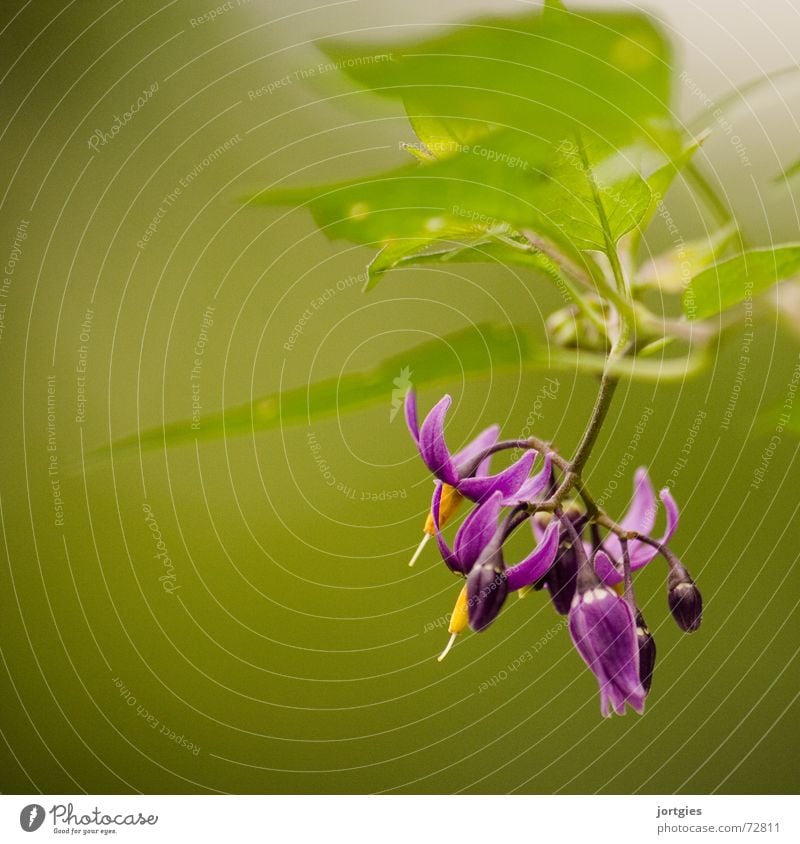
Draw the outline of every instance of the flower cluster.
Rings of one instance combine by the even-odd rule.
[[[681,629],[690,633],[700,626],[703,600],[691,576],[668,546],[678,526],[679,510],[667,488],[658,494],[666,512],[665,533],[658,539],[651,537],[659,504],[645,468],[637,470],[631,507],[618,524],[607,517],[581,487],[579,494],[585,506],[563,502],[576,483],[570,465],[548,446],[532,439],[499,441],[499,426],[488,427],[459,452],[451,454],[443,433],[451,397],[442,397],[419,426],[414,390],[406,396],[406,422],[424,463],[435,478],[434,493],[423,539],[412,560],[412,566],[432,536],[446,566],[464,581],[449,623],[450,640],[439,659],[443,659],[466,628],[483,632],[497,617],[512,591],[546,589],[556,612],[567,616],[570,634],[577,651],[598,680],[602,715],[624,714],[626,703],[641,713],[651,685],[656,649],[633,593],[632,574],[660,555],[668,562],[668,608]],[[527,558],[508,566],[502,549],[509,536],[526,522],[531,532],[532,549]],[[465,499],[475,504],[449,544],[441,531]],[[491,474],[492,455],[507,449],[523,450],[523,454],[504,470]],[[539,456],[542,468],[532,472]]]

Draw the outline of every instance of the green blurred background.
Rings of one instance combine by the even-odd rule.
[[[641,599],[660,651],[646,716],[601,720],[594,680],[573,650],[562,621],[539,594],[512,603],[486,634],[464,636],[443,665],[436,662],[457,587],[430,547],[414,571],[405,566],[419,536],[431,488],[386,385],[386,405],[301,426],[97,460],[89,454],[110,440],[191,415],[193,400],[206,412],[352,370],[469,324],[489,321],[537,326],[559,303],[558,293],[522,270],[483,266],[397,271],[366,297],[356,282],[372,252],[324,239],[305,212],[244,209],[236,197],[275,182],[325,181],[401,163],[412,134],[398,107],[353,91],[326,69],[305,84],[293,76],[324,61],[311,42],[322,35],[349,34],[391,38],[486,11],[524,11],[531,4],[474,2],[236,2],[198,23],[212,2],[3,3],[0,65],[2,101],[0,259],[16,259],[2,298],[2,561],[2,792],[794,792],[798,783],[797,441],[783,432],[759,488],[750,484],[775,431],[761,412],[784,401],[799,351],[796,329],[762,305],[740,388],[737,328],[701,378],[672,385],[623,384],[591,465],[591,483],[614,513],[625,510],[634,466],[647,462],[657,486],[672,479],[683,517],[675,547],[700,583],[708,606],[701,631],[688,638],[669,619],[658,565],[639,577]],[[699,163],[729,197],[753,243],[796,239],[798,223],[791,187],[771,180],[798,153],[800,78],[789,76],[727,113]],[[676,67],[713,100],[748,79],[796,63],[800,14],[790,3],[691,3],[648,3],[676,44]],[[592,379],[569,372],[507,372],[446,386],[455,399],[448,437],[456,444],[496,419],[512,437],[521,431],[546,378],[559,379],[555,397],[543,400],[534,431],[568,451],[576,444],[593,399]],[[687,239],[703,231],[695,201],[678,185],[668,206]],[[157,82],[157,90],[116,135],[93,151],[87,143]],[[142,505],[148,504],[174,568],[166,592],[157,548]],[[677,81],[676,100],[687,118],[704,109],[691,85]],[[671,240],[662,224],[648,241],[655,250]],[[198,337],[205,343],[193,381]],[[440,394],[422,390],[424,409]],[[162,207],[152,237],[142,239]],[[53,496],[63,500],[63,526]]]

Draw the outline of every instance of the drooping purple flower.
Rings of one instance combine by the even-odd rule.
[[[646,693],[640,678],[640,659],[634,615],[629,605],[610,589],[595,579],[578,589],[568,616],[568,624],[573,643],[586,664],[595,675],[599,684],[602,716],[609,717],[614,712],[623,716],[626,702],[639,713],[643,712]]]
[[[509,593],[533,584],[545,574],[554,561],[558,546],[558,528],[552,523],[529,556],[509,569],[505,565],[502,549],[503,531],[502,527],[489,542],[471,568],[467,581],[468,610],[470,627],[477,632],[483,630],[497,617]]]
[[[624,518],[619,523],[623,529],[646,535],[650,534],[655,523],[657,508],[656,496],[648,475],[646,469],[640,468],[635,475],[633,500]],[[622,546],[619,537],[611,533],[603,542],[605,553],[598,551],[594,557],[595,572],[604,584],[612,586],[622,581]],[[664,534],[658,542],[663,545],[670,541],[678,526],[679,518],[679,510],[668,488],[663,488],[658,495],[665,507],[667,524]],[[632,572],[646,566],[659,552],[657,548],[636,539],[628,540],[630,564]]]
[[[496,492],[488,499],[475,507],[460,526],[451,549],[441,532],[440,511],[442,486],[437,484],[432,505],[432,513],[437,543],[443,560],[452,571],[465,575],[469,574],[476,562],[494,539],[498,538],[498,545],[502,544],[502,537],[498,537],[497,519],[505,503],[501,493]],[[539,540],[531,554],[516,565],[506,569],[510,591],[516,591],[537,581],[546,573],[552,564],[558,548],[558,531],[556,522],[552,522]]]
[[[500,428],[495,425],[484,430],[465,447],[454,454],[449,451],[444,435],[444,421],[452,400],[449,395],[445,395],[428,414],[422,424],[418,427],[415,392],[412,388],[407,394],[405,407],[407,426],[417,445],[423,461],[435,477],[443,483],[454,488],[462,496],[478,503],[495,492],[500,492],[506,497],[514,495],[528,477],[536,455],[536,451],[527,451],[513,464],[495,475],[488,475],[489,456],[481,459],[481,455],[496,443]]]

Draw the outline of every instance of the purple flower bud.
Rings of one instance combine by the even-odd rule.
[[[690,574],[671,554],[668,558],[670,565],[667,585],[668,591],[668,601],[671,613],[678,626],[685,632],[695,632],[701,624],[703,603],[701,594]]]
[[[469,625],[476,632],[482,631],[492,623],[499,613],[506,599],[509,589],[500,541],[495,541],[490,544],[472,568],[467,579],[467,586]]]
[[[655,641],[651,634],[641,613],[637,610],[636,617],[636,628],[639,656],[639,673],[641,684],[646,694],[649,694],[656,657],[656,646]]]
[[[559,546],[554,562],[545,576],[537,586],[546,585],[556,612],[562,615],[568,615],[575,593],[578,568],[578,556],[570,537],[562,526],[560,533]],[[577,511],[566,513],[579,535],[585,521],[585,515]]]

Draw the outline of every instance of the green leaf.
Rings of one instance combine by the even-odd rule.
[[[505,238],[501,239],[491,235],[479,235],[472,241],[455,244],[444,249],[428,250],[431,242],[411,239],[407,241],[395,241],[381,251],[370,264],[368,268],[368,280],[364,290],[370,290],[377,284],[382,274],[392,269],[414,265],[424,265],[454,263],[489,263],[516,264],[531,267],[552,274],[553,266],[551,261],[531,247]]]
[[[516,231],[527,227],[545,236],[573,260],[581,263],[579,249],[606,249],[606,222],[614,240],[635,226],[650,204],[650,190],[639,174],[630,168],[636,166],[636,147],[617,152],[596,138],[585,145],[585,162],[572,141],[555,148],[531,138],[522,146],[518,136],[504,132],[493,134],[487,141],[431,163],[411,165],[371,177],[364,177],[329,186],[266,190],[249,198],[254,205],[307,205],[327,236],[368,244],[387,246],[396,240],[473,240],[476,234],[504,228]],[[595,187],[601,198],[599,205],[594,198]]]
[[[639,137],[651,121],[670,120],[670,49],[660,29],[645,14],[624,12],[570,11],[553,2],[545,9],[511,17],[492,17],[468,21],[437,36],[398,44],[325,42],[319,46],[354,82],[383,96],[402,101],[423,142],[440,137],[439,120],[458,127],[447,139],[463,137],[469,142],[489,127],[510,127],[554,142],[570,135],[577,126],[587,133],[597,129],[607,140],[624,141]]]
[[[605,148],[597,155],[598,142],[588,145],[579,139],[561,144],[549,178],[543,186],[537,199],[538,209],[548,222],[546,227],[539,223],[538,231],[546,231],[553,222],[577,248],[606,251],[625,234],[635,228],[650,205],[651,192],[643,178],[636,172],[631,172],[629,160],[623,155],[607,155]]]
[[[642,264],[634,280],[634,286],[641,288],[654,288],[669,293],[682,293],[691,278],[719,259],[722,254],[738,237],[738,228],[732,224],[720,229],[707,237],[686,242],[657,256]]]
[[[777,283],[791,278],[800,272],[800,244],[789,244],[769,249],[753,249],[710,267],[693,278],[683,295],[683,311],[689,319],[700,319],[712,316],[737,304]]]
[[[791,164],[780,173],[778,177],[775,178],[775,181],[790,180],[800,172],[800,159]]]
[[[482,324],[468,328],[407,350],[385,360],[373,369],[353,373],[265,396],[250,403],[203,416],[198,423],[189,419],[150,429],[117,441],[109,447],[116,452],[124,452],[138,448],[151,449],[254,433],[297,424],[306,425],[313,421],[381,404],[390,407],[394,380],[401,371],[411,369],[410,379],[416,388],[423,388],[450,383],[459,383],[466,378],[491,377],[502,372],[518,372],[522,369],[546,370],[557,369],[601,375],[608,365],[605,355],[565,350],[544,345],[535,330],[527,326]],[[612,373],[618,376],[648,381],[680,381],[700,371],[707,363],[703,352],[690,358],[650,359],[623,358],[612,365]]]
[[[690,163],[693,157],[709,133],[704,133],[687,143],[675,153],[667,156],[667,161],[661,164],[645,175],[646,180],[651,192],[651,198],[649,206],[642,218],[638,236],[635,235],[633,247],[637,246],[641,233],[654,218],[665,196],[669,190],[678,174]]]

